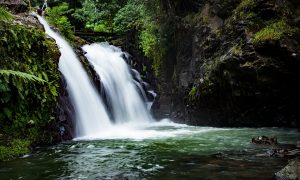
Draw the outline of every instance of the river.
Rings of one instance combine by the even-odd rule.
[[[254,129],[250,128],[222,128],[198,127],[176,124],[166,121],[143,126],[120,126],[115,128],[115,133],[103,133],[102,138],[91,140],[77,140],[65,142],[51,147],[40,147],[32,154],[16,160],[0,163],[0,179],[28,179],[32,180],[37,179],[162,179],[166,180],[171,179],[262,179],[271,179],[274,173],[287,164],[287,159],[271,157],[260,157],[256,154],[267,153],[271,147],[255,145],[250,142],[252,137],[263,135],[270,136],[277,136],[279,143],[295,143],[300,137],[299,132],[291,129],[267,128]]]

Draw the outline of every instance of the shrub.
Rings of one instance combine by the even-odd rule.
[[[47,19],[50,22],[48,23],[58,28],[59,32],[67,39],[71,41],[75,40],[74,39],[74,28],[71,24],[66,15],[67,14],[73,11],[71,8],[70,10],[67,3],[63,3],[60,5],[52,8],[48,8],[47,13],[48,14]]]
[[[11,159],[15,157],[17,157],[29,153],[29,151],[30,141],[27,140],[15,139],[13,141],[6,146],[1,145],[0,148],[0,161],[3,161]]]

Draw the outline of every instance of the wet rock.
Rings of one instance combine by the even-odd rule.
[[[279,172],[275,173],[274,178],[276,180],[298,180],[300,177],[300,164],[299,159],[295,159],[295,160],[290,161],[288,165],[281,170]]]
[[[0,0],[0,5],[5,6],[10,9],[13,13],[22,13],[27,11],[27,4],[22,0]]]
[[[290,149],[292,150],[284,149],[273,149],[271,152],[270,156],[275,157],[287,158],[291,158],[300,157],[300,150],[298,149]]]
[[[261,136],[257,136],[259,137],[252,138],[251,143],[263,145],[276,145],[278,144],[277,139],[277,137],[273,137]]]
[[[61,74],[60,91],[58,99],[57,112],[56,111],[58,121],[55,122],[52,127],[52,137],[54,142],[60,142],[66,140],[70,140],[74,138],[74,121],[75,119],[74,114],[74,109],[70,101],[70,98],[67,89],[67,85],[66,81],[62,75]]]
[[[30,28],[31,27],[37,27],[41,29],[45,28],[43,26],[38,20],[35,16],[29,13],[21,13],[17,15],[15,15],[15,21],[13,22],[25,25]]]

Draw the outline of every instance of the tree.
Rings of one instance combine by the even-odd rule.
[[[84,0],[82,4],[82,8],[81,9],[77,9],[73,15],[75,18],[85,23],[86,27],[92,29],[96,31],[100,31],[101,30],[113,32],[114,31],[114,27],[113,20],[116,14],[124,5],[127,1],[128,0]]]

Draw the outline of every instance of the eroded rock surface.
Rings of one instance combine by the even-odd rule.
[[[277,180],[298,180],[300,177],[300,163],[299,159],[294,159],[296,160],[291,160],[288,165],[281,170],[279,172],[275,173],[274,179]]]

